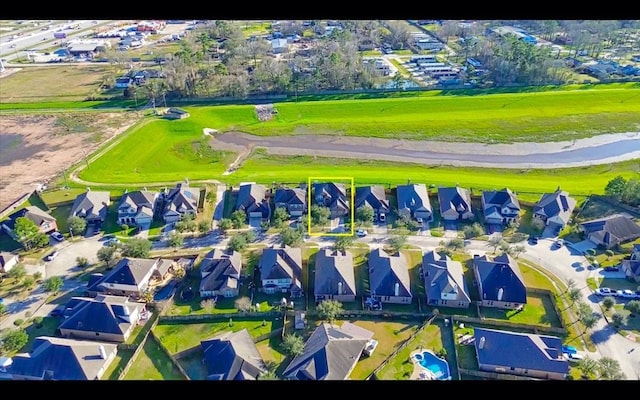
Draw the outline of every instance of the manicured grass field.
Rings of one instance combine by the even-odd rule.
[[[123,380],[186,380],[170,359],[153,339],[149,338],[145,343],[142,351],[136,358],[128,372],[124,375]]]

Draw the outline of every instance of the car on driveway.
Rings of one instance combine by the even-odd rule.
[[[360,237],[364,237],[367,236],[368,232],[366,230],[362,229],[357,229],[356,231],[356,235]]]
[[[636,298],[636,294],[634,291],[630,290],[626,289],[628,290],[617,290],[616,292],[616,296],[619,297],[630,299],[634,299]]]
[[[562,247],[564,244],[564,240],[562,239],[557,239],[553,244],[553,248],[557,249]]]
[[[597,288],[595,291],[596,294],[602,296],[615,296],[617,292],[607,287],[599,287],[601,288]]]
[[[60,232],[56,231],[56,232],[51,233],[51,235],[50,235],[53,239],[58,241],[60,242],[64,241],[64,237]]]
[[[604,271],[609,272],[618,272],[619,270],[619,268],[615,266],[610,266],[603,268]]]
[[[104,244],[106,246],[116,246],[121,243],[120,240],[114,237],[115,238],[110,238],[105,241]]]
[[[535,245],[538,244],[538,237],[534,236],[530,236],[528,240],[528,241],[531,245]]]

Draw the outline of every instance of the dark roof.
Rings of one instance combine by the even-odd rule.
[[[518,200],[516,195],[508,188],[503,189],[498,191],[482,191],[482,200],[485,208],[485,212],[489,209],[493,207],[497,207],[500,214],[502,214],[501,210],[505,207],[509,209],[511,213],[517,214],[521,208]]]
[[[152,269],[156,268],[159,259],[122,258],[115,266],[112,271],[102,277],[98,282],[94,282],[94,286],[100,286],[106,283],[111,283],[125,285],[132,285],[137,286]],[[87,286],[90,288],[91,291],[91,286]]]
[[[471,211],[471,200],[469,191],[467,189],[459,187],[440,187],[438,190],[438,196],[440,211],[441,214],[449,210],[453,210],[460,213]]]
[[[533,213],[541,215],[548,218],[559,217],[565,225],[569,220],[572,212],[576,204],[576,200],[570,197],[567,192],[557,189],[554,193],[544,193],[541,198],[533,208]]]
[[[102,347],[108,356],[116,349],[117,345],[112,343],[41,336],[35,339],[31,352],[27,354],[21,353],[12,357],[13,364],[7,369],[7,373],[39,379],[60,380],[96,380],[99,371],[108,367],[107,360],[102,358],[100,348]]]
[[[316,254],[315,263],[315,278],[314,289],[315,295],[356,295],[356,290],[355,277],[353,259],[353,255],[348,251],[343,252],[333,251],[329,249],[323,249]],[[340,293],[339,286],[342,290]]]
[[[124,334],[129,330],[132,324],[129,317],[137,308],[139,313],[144,306],[142,303],[132,303],[128,301],[128,297],[118,296],[104,296],[100,295],[95,298],[75,298],[77,301],[73,303],[67,303],[67,308],[72,307],[68,317],[59,325],[59,329],[66,329],[90,332],[94,332],[114,334]]]
[[[34,222],[36,226],[40,226],[43,222],[48,221],[46,222],[56,221],[56,219],[45,211],[36,206],[28,206],[13,213],[8,216],[8,219],[2,222],[8,229],[13,230],[15,226],[15,221],[21,217],[25,217]]]
[[[612,247],[620,243],[622,243],[640,238],[640,226],[629,217],[621,214],[614,214],[606,217],[585,222],[580,224],[581,228],[588,234],[608,247]]]
[[[411,210],[412,212],[423,207],[427,210],[432,211],[432,209],[426,185],[422,184],[410,184],[406,185],[398,185],[396,189],[397,205],[399,210],[406,208]]]
[[[315,203],[321,197],[328,203],[330,208],[342,207],[348,209],[350,202],[346,195],[346,185],[341,183],[328,182],[324,183],[313,183],[313,196]]]
[[[280,247],[264,248],[259,264],[261,280],[276,279],[287,279],[302,280],[302,261],[301,248],[286,247]]]
[[[492,261],[486,256],[478,257],[473,259],[474,267],[477,271],[480,286],[482,290],[481,297],[484,300],[492,300],[505,302],[526,303],[526,287],[519,267],[516,261],[512,257],[504,253]],[[501,299],[499,299],[500,293],[502,293]]]
[[[77,196],[71,208],[70,216],[79,216],[85,218],[99,218],[102,220],[106,219],[109,203],[110,205],[110,196],[109,192],[103,191],[88,191]]]
[[[244,210],[248,214],[252,212],[261,212],[263,217],[264,218],[268,218],[270,214],[270,208],[267,196],[267,190],[265,186],[258,184],[253,183],[249,184],[244,184],[239,187],[235,209],[238,210]]]
[[[144,206],[146,206],[153,209],[157,197],[159,193],[157,192],[146,191],[134,191],[125,193],[120,200],[119,204],[119,208],[125,204],[130,206],[135,209],[138,209]]]
[[[237,281],[240,277],[242,262],[242,257],[240,253],[235,251],[229,252],[225,252],[219,249],[215,249],[206,255],[199,268],[202,277],[199,290],[202,291],[215,291],[220,289],[225,286],[232,286],[236,284],[229,281],[231,280]]]
[[[446,255],[440,255],[433,251],[423,254],[422,264],[422,268],[425,275],[425,288],[428,300],[441,299],[443,294],[456,297],[453,300],[461,300],[471,302],[464,278],[464,271],[461,263],[453,260]]]
[[[180,213],[188,211],[196,212],[200,194],[200,189],[189,187],[189,185],[185,183],[178,183],[174,188],[170,189],[165,199],[164,212],[175,211]]]
[[[411,291],[409,274],[407,261],[404,255],[400,253],[392,256],[381,249],[377,248],[370,253],[368,260],[370,291],[371,295],[382,296],[395,296],[395,287],[398,283],[398,296],[407,297],[412,296]]]
[[[569,370],[569,365],[562,353],[562,340],[556,337],[543,335],[520,333],[498,330],[479,328],[474,328],[474,345],[479,363],[495,366],[511,367],[523,369],[567,374]]]
[[[379,185],[374,185],[370,186],[357,187],[355,193],[355,200],[354,204],[356,209],[363,206],[368,206],[376,210],[382,209],[388,212],[390,207],[389,204],[389,200],[387,199],[384,187]]]
[[[277,188],[274,194],[274,203],[299,204],[306,204],[307,200],[306,194],[306,190],[301,188]]]
[[[201,341],[201,346],[204,354],[203,359],[209,374],[209,379],[216,380],[255,380],[260,375],[266,372],[266,367],[262,358],[251,336],[250,336],[246,328],[236,332],[224,332],[211,339]]]
[[[373,336],[372,332],[365,330],[347,322],[340,327],[327,323],[323,323],[315,329],[304,345],[303,352],[292,360],[283,372],[283,376],[288,379],[303,380],[346,380],[360,357],[369,339]]]

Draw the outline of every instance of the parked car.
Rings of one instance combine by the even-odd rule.
[[[559,239],[555,241],[553,245],[554,248],[559,248],[563,246],[564,245],[564,241],[563,239]]]
[[[617,272],[619,271],[619,267],[613,266],[610,266],[603,268],[604,271],[609,272]]]
[[[362,229],[357,229],[356,231],[356,235],[360,237],[364,237],[367,236],[368,232],[366,230]]]
[[[534,236],[530,236],[528,240],[530,244],[534,245],[538,244],[538,237]]]
[[[601,288],[597,288],[595,291],[596,294],[602,296],[615,296],[616,294],[617,293],[613,290],[607,287],[599,287]]]
[[[55,259],[59,254],[59,250],[58,252],[57,250],[53,252],[46,256],[46,261],[51,261]]]
[[[64,241],[64,236],[59,232],[58,231],[51,233],[50,237],[51,236],[54,239],[60,242]]]
[[[115,238],[110,238],[104,242],[104,245],[107,246],[115,246],[121,243],[120,240],[114,237]]]
[[[617,298],[618,297],[620,297],[630,299],[634,299],[636,298],[636,294],[634,291],[626,289],[627,290],[620,290],[616,291]]]

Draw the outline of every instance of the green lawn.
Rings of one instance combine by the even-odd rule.
[[[149,337],[144,345],[143,349],[138,355],[130,368],[123,378],[123,380],[186,380],[167,355],[159,346],[153,338]]]

